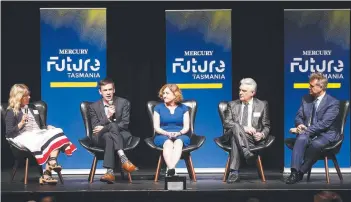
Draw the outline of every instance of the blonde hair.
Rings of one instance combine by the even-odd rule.
[[[163,99],[163,92],[167,87],[174,93],[175,97],[175,101],[176,103],[180,103],[183,99],[182,93],[179,87],[175,84],[166,84],[163,86],[162,87],[159,92],[159,98],[162,99]]]
[[[24,84],[16,84],[11,87],[9,98],[8,109],[12,109],[14,112],[16,116],[20,110],[22,98],[27,95],[29,95],[29,88]]]

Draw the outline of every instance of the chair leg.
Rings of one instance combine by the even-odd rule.
[[[95,175],[97,163],[97,158],[98,157],[94,156],[93,164],[92,165],[90,177],[89,182],[92,183]]]
[[[189,157],[189,165],[191,169],[192,177],[192,181],[195,182],[196,182],[196,175],[194,169],[194,167],[192,161],[192,160],[190,153],[188,159]]]
[[[25,165],[25,171],[24,180],[24,184],[27,185],[28,181],[28,174],[29,160],[30,159],[26,158]]]
[[[311,167],[308,172],[307,179],[307,183],[310,179],[310,178],[312,167]]]
[[[11,181],[12,182],[14,178],[17,171],[18,164],[18,160],[15,160],[12,172]]]
[[[330,182],[329,173],[328,162],[328,158],[326,155],[324,159],[325,168],[326,176],[327,184],[331,183]]]
[[[159,157],[158,163],[157,166],[155,175],[154,182],[157,182],[158,180],[159,175],[162,162],[162,152]]]
[[[227,179],[229,174],[229,169],[230,159],[230,155],[228,155],[227,162],[226,163],[225,170],[223,178],[223,182],[226,182]]]
[[[188,155],[187,155],[183,157],[184,160],[187,168],[188,174],[190,179],[193,179],[192,172],[190,164],[189,157]]]
[[[132,183],[132,180],[131,175],[128,171],[128,177],[129,183]]]
[[[58,174],[61,184],[64,184],[63,178],[60,170],[57,174]]]
[[[91,165],[91,168],[89,173],[88,180],[90,182],[91,177],[94,165],[94,159]]]
[[[341,182],[342,180],[343,182],[342,172],[341,174],[340,168],[338,164],[338,162],[335,155],[333,155],[332,158],[333,162],[337,172],[338,176]]]
[[[261,177],[262,182],[266,182],[265,176],[264,173],[262,164],[260,155],[258,155],[257,160],[257,164]]]

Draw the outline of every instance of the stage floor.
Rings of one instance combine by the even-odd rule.
[[[172,197],[176,202],[177,197],[184,201],[187,199],[207,197],[206,199],[216,200],[220,196],[222,201],[226,201],[227,196],[232,199],[228,201],[232,201],[233,197],[239,200],[254,196],[261,198],[260,202],[265,201],[276,201],[280,200],[291,201],[305,197],[312,199],[314,194],[320,191],[325,190],[335,191],[345,198],[351,196],[351,174],[343,174],[344,181],[340,182],[336,174],[330,174],[330,184],[326,184],[325,175],[321,174],[311,174],[311,178],[310,182],[303,181],[297,184],[291,185],[284,184],[284,179],[288,176],[278,172],[265,171],[266,181],[264,184],[258,177],[257,172],[242,172],[240,176],[242,180],[238,183],[228,184],[222,181],[223,174],[197,174],[197,182],[191,182],[187,176],[186,190],[182,191],[164,191],[164,179],[161,177],[158,183],[153,182],[154,171],[138,171],[132,174],[133,183],[121,179],[119,174],[114,184],[107,184],[99,181],[100,175],[96,175],[92,184],[88,183],[88,175],[64,175],[64,184],[50,185],[39,185],[38,180],[39,174],[35,173],[30,173],[29,182],[26,186],[23,183],[23,170],[19,170],[15,178],[14,182],[9,182],[10,178],[10,171],[2,172],[1,184],[2,198],[5,201],[16,201],[21,196],[25,198],[36,197],[44,193],[56,196],[65,200],[73,198],[83,199],[87,201],[97,201],[100,197],[104,197],[116,199],[117,197],[123,201],[123,199],[129,199],[126,201],[136,201],[142,199],[142,201],[155,201],[157,199]]]

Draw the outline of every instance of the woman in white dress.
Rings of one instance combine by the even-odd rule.
[[[6,129],[6,137],[20,147],[25,148],[31,151],[37,162],[40,166],[46,163],[46,169],[43,175],[39,180],[39,184],[56,184],[57,180],[52,177],[51,171],[59,172],[62,168],[57,162],[57,158],[59,151],[63,151],[66,155],[71,156],[73,152],[77,149],[63,133],[62,129],[49,125],[46,126],[44,122],[41,118],[38,111],[35,106],[29,103],[30,97],[30,92],[27,86],[23,84],[14,84],[11,89],[8,106],[5,117]]]

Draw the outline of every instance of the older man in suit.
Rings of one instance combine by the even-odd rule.
[[[326,93],[328,80],[320,73],[314,73],[310,75],[309,83],[310,85],[309,90],[309,94],[302,98],[302,102],[295,119],[295,128],[290,129],[290,132],[297,135],[296,141],[293,149],[291,165],[291,173],[285,182],[288,184],[294,184],[302,180],[303,176],[313,165],[318,159],[320,151],[325,147],[341,138],[339,128],[336,120],[339,113],[339,101]]]
[[[130,114],[130,104],[128,100],[120,97],[114,96],[115,90],[114,82],[111,79],[107,78],[99,82],[99,92],[102,97],[103,98],[90,105],[89,112],[93,128],[93,133],[94,135],[92,141],[96,146],[104,148],[104,160],[103,165],[107,170],[106,174],[101,177],[100,181],[111,183],[115,181],[114,171],[116,154],[118,154],[122,164],[123,169],[130,173],[137,169],[128,159],[124,153],[123,149],[124,147],[124,143],[128,141],[131,137],[128,127]]]
[[[227,182],[230,183],[236,182],[240,180],[239,176],[240,156],[240,152],[245,158],[248,164],[252,164],[257,156],[250,152],[250,147],[264,143],[264,139],[269,135],[270,129],[270,123],[268,109],[268,104],[266,101],[262,101],[254,97],[257,89],[257,84],[252,78],[243,78],[240,83],[239,99],[228,103],[227,109],[225,113],[224,128],[224,135],[221,137],[231,142],[232,149],[231,154],[230,173]]]

